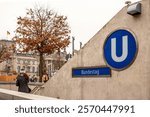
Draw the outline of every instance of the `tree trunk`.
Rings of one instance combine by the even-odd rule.
[[[40,53],[39,60],[40,64],[39,62],[39,82],[42,82],[42,77],[44,73],[43,72],[44,59],[43,58],[43,53]]]
[[[61,65],[61,57],[60,53],[61,54],[59,49],[58,53],[59,51],[59,64],[58,68],[59,66],[58,71],[60,69]]]

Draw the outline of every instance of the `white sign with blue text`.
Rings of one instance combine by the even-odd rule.
[[[127,30],[122,29],[114,31],[111,35],[109,35],[104,44],[104,54],[103,52],[105,60],[108,65],[109,66],[113,69],[118,70],[122,70],[126,68],[130,65],[132,64],[135,59],[137,52],[137,43],[135,38],[132,33]]]

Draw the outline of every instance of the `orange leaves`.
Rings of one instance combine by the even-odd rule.
[[[13,52],[14,47],[15,49],[14,45],[13,45],[9,47],[8,47],[4,44],[0,43],[0,62],[2,62],[9,58]]]
[[[16,30],[16,35],[14,38],[15,41],[20,45],[20,49],[23,51],[37,51],[40,53],[52,53],[57,50],[62,49],[69,45],[70,41],[69,40],[70,38],[69,33],[70,35],[70,31],[67,21],[66,23],[67,17],[63,16],[64,15],[59,15],[51,10],[41,8],[37,9],[39,8],[35,9],[28,9],[25,17],[18,17],[17,21],[18,27]]]

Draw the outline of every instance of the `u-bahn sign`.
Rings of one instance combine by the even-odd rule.
[[[86,77],[84,78],[89,77],[110,77],[111,75],[111,69],[108,67],[83,67],[81,68],[73,68],[72,71],[72,77]]]
[[[132,64],[135,59],[137,52],[137,43],[135,38],[132,33],[126,30],[122,29],[118,30],[117,30],[110,34],[107,38],[104,44],[104,48],[103,48],[104,50],[103,55],[104,53],[104,58],[108,66],[109,66],[113,69],[118,70],[122,70],[126,68],[130,65]]]

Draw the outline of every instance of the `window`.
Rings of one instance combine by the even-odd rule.
[[[30,61],[30,65],[34,64],[33,63],[33,61]]]
[[[30,66],[27,66],[27,72],[30,72]]]
[[[17,59],[17,63],[20,64],[20,59]]]
[[[35,64],[37,64],[37,61],[35,61]]]
[[[35,70],[35,67],[32,67],[32,71],[34,74]]]
[[[30,64],[30,60],[27,60],[27,64]]]
[[[17,68],[18,74],[20,71],[20,66],[18,66]]]
[[[20,60],[20,64],[23,64],[23,60]]]
[[[25,66],[23,66],[22,69],[25,69]]]
[[[11,59],[7,59],[6,63],[7,61],[7,64],[11,64]]]

